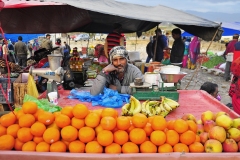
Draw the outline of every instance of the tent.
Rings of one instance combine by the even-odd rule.
[[[33,39],[37,38],[41,36],[45,36],[45,34],[4,34],[4,35],[7,40],[11,40],[11,42],[17,42],[18,41],[18,37],[21,36],[22,36],[23,40],[23,42],[27,42]],[[1,34],[0,37],[1,39]]]
[[[42,2],[39,0],[32,1],[12,0],[10,1],[4,0],[5,6],[0,15],[0,20],[3,28],[6,33],[56,33],[79,32],[108,33],[112,31],[112,27],[114,23],[118,23],[122,24],[124,33],[130,33],[135,32],[140,33],[144,31],[147,31],[155,27],[162,22],[169,22],[188,32],[196,35],[206,40],[211,40],[218,28],[220,24],[201,18],[197,17],[187,13],[161,5],[152,7],[120,2],[112,0],[46,0]],[[221,35],[220,31],[216,39],[220,39]]]
[[[223,21],[222,26],[223,31],[222,36],[231,36],[235,34],[240,34],[240,23],[238,22],[232,23],[224,22]],[[192,37],[193,35],[187,32],[185,32],[181,35],[187,37]]]

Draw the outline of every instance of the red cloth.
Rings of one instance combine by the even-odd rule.
[[[235,49],[235,45],[238,41],[235,39],[232,40],[232,42],[231,40],[227,46],[225,54],[226,52],[226,55],[231,52],[233,53]]]
[[[232,101],[233,109],[236,113],[240,114],[240,98],[237,98],[236,94],[235,93],[232,97]]]
[[[233,61],[237,60],[236,59],[240,57],[240,51],[236,51],[235,49],[233,57]]]

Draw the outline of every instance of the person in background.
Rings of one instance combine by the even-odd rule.
[[[34,56],[34,52],[38,50],[39,50],[40,46],[39,47],[38,39],[34,39],[33,48],[33,54]]]
[[[233,61],[237,59],[239,56],[240,58],[240,42],[237,42],[234,46],[234,50]]]
[[[97,76],[95,80],[93,82],[90,92],[93,95],[97,95],[103,91],[104,87],[106,87],[117,91],[121,93],[131,94],[131,88],[128,86],[137,78],[141,78],[144,83],[144,78],[141,71],[135,66],[131,64],[128,63],[129,59],[128,58],[128,53],[125,47],[121,46],[114,46],[109,53],[110,60],[110,64],[104,68],[103,69]]]
[[[28,41],[27,47],[31,57],[33,54],[32,53],[33,47],[31,43],[29,42]]]
[[[51,36],[50,34],[47,34],[45,39],[43,39],[41,44],[41,48],[44,48],[48,50],[52,49],[53,47],[52,41],[50,40]]]
[[[152,36],[154,37],[150,37],[150,41],[147,45],[146,47],[146,51],[148,55],[146,60],[146,64],[147,62],[148,64],[153,57],[153,42],[156,40],[156,36]]]
[[[56,47],[60,47],[56,49],[53,51],[53,54],[58,55],[64,56],[64,49],[62,45],[61,44],[61,39],[58,38],[56,41],[56,42],[54,46],[54,49]]]
[[[188,69],[194,69],[196,68],[196,64],[198,57],[198,56],[200,53],[200,42],[198,37],[194,36],[193,40],[190,42],[189,49],[189,54],[188,65]]]
[[[225,43],[225,48],[226,46],[223,56],[226,61],[226,55],[227,47],[229,43]]]
[[[203,90],[210,94],[212,96],[220,101],[221,99],[220,95],[218,93],[218,85],[214,83],[210,82],[205,82],[200,88],[200,90]]]
[[[18,42],[15,43],[14,47],[14,51],[17,56],[18,62],[19,65],[25,67],[27,66],[27,48],[26,44],[22,42],[22,36],[19,36],[18,38]]]
[[[234,47],[237,42],[238,42],[239,36],[238,34],[234,34],[233,36],[233,40],[229,42],[229,43],[226,49],[225,56],[226,56],[230,53],[234,53],[235,47]],[[231,78],[230,73],[231,63],[233,63],[227,60],[226,63],[225,71],[224,76],[225,81],[229,81]]]
[[[174,40],[174,41],[171,52],[170,58],[170,62],[172,63],[176,63],[181,64],[183,59],[184,53],[185,45],[181,37],[181,30],[178,28],[176,28],[172,30],[172,36]]]
[[[164,57],[164,52],[162,51],[168,49],[167,37],[166,36],[162,34],[162,31],[159,27],[156,31],[155,29],[156,37],[156,39],[158,40],[153,41],[153,50],[152,48],[153,52],[153,58],[155,58],[154,60],[155,61],[161,62],[162,61]],[[157,44],[155,57],[154,56],[156,41],[157,41]]]
[[[113,32],[109,33],[105,41],[104,48],[105,55],[109,60],[109,53],[112,48],[116,46],[125,46],[126,48],[124,41],[125,37],[121,34],[122,30],[122,25],[118,23],[114,23],[113,30]]]
[[[64,43],[64,57],[69,57],[71,49],[69,45],[65,42]]]
[[[3,56],[1,57],[5,58],[7,55],[7,59],[9,62],[8,55],[8,48],[6,44],[6,42],[3,38],[2,45],[2,52]]]
[[[95,47],[95,52],[94,56],[98,58],[98,62],[103,63],[108,63],[108,60],[104,53],[104,45],[100,44],[97,44]]]
[[[189,52],[190,38],[188,38],[184,37],[183,39],[185,46],[184,54],[182,63],[182,67],[185,68],[187,67],[187,63],[189,54]]]

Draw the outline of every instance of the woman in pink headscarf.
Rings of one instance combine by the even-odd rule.
[[[194,37],[189,46],[189,56],[188,65],[188,69],[194,69],[196,68],[196,64],[198,56],[200,53],[200,42],[198,38],[199,37],[194,36]]]

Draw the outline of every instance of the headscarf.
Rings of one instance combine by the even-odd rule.
[[[190,42],[189,49],[190,59],[193,64],[197,63],[196,62],[197,56],[200,52],[200,40],[199,42],[198,37],[194,36],[193,40]]]
[[[116,57],[120,57],[118,56],[126,58],[127,62],[129,60],[128,53],[128,52],[124,46],[116,46],[112,48],[109,53],[110,57],[110,62],[112,63],[113,58]]]

